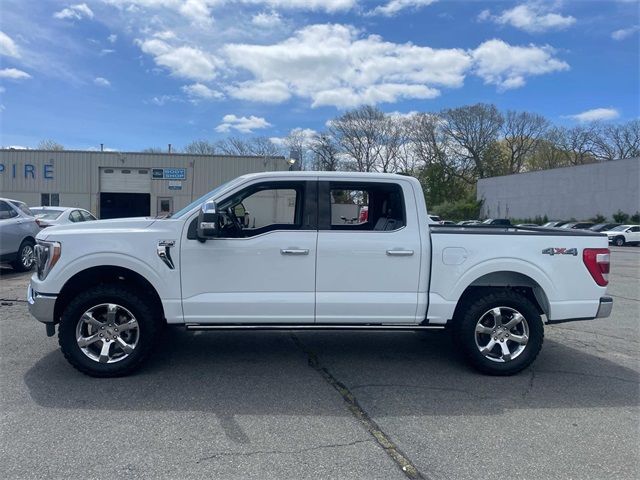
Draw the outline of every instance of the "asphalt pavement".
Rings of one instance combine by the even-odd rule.
[[[172,329],[154,356],[136,375],[115,379],[94,379],[76,372],[62,357],[55,338],[47,338],[44,327],[29,316],[24,299],[28,276],[0,268],[0,470],[3,478],[137,478],[374,479],[498,479],[605,479],[636,478],[640,469],[640,247],[613,248],[609,292],[615,302],[611,318],[546,326],[544,348],[533,366],[516,376],[502,378],[483,376],[469,369],[455,352],[447,332],[188,332]]]

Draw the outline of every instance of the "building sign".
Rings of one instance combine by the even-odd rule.
[[[182,190],[182,182],[180,181],[169,181],[168,188],[170,190]]]
[[[5,165],[4,163],[0,163],[0,175],[5,178],[17,179],[15,178],[35,179],[38,177],[48,180],[54,179],[54,164],[44,164],[41,168],[31,164],[18,165],[18,164]]]
[[[152,178],[155,180],[186,180],[186,168],[152,168]]]

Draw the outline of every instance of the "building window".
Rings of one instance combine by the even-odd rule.
[[[41,194],[41,206],[58,206],[60,205],[59,198],[59,194],[57,193],[45,193]]]

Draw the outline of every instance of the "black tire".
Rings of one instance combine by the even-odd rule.
[[[19,272],[24,272],[32,270],[35,264],[35,258],[32,253],[31,261],[27,266],[23,262],[23,256],[25,252],[25,249],[30,248],[32,252],[34,248],[35,244],[32,240],[25,239],[21,244],[18,250],[16,259],[11,265],[13,269]]]
[[[540,351],[544,340],[544,328],[540,313],[536,307],[526,296],[509,289],[495,289],[493,290],[480,290],[474,298],[469,298],[462,310],[454,321],[454,337],[465,358],[470,365],[480,372],[491,375],[503,376],[517,373],[531,365]],[[525,323],[528,328],[528,339],[524,348],[515,358],[507,360],[492,360],[481,352],[476,339],[476,327],[481,318],[485,318],[486,313],[497,307],[505,307],[516,311],[522,315],[526,321],[523,326],[514,328],[524,328]],[[505,340],[511,348],[518,348],[517,344],[511,340]],[[496,347],[500,353],[501,345],[496,342]],[[491,335],[487,335],[489,341],[491,341]]]
[[[148,302],[144,300],[144,296],[134,289],[123,286],[106,284],[97,286],[84,291],[68,304],[62,315],[59,327],[58,337],[61,350],[68,362],[79,371],[92,377],[114,377],[128,375],[140,366],[149,355],[158,337],[163,321],[160,313]],[[128,356],[114,363],[102,363],[87,356],[78,345],[76,338],[76,329],[83,314],[96,305],[115,303],[132,313],[138,324],[138,338],[136,346]]]
[[[619,236],[614,239],[614,244],[619,247],[621,247],[625,245],[625,238],[621,236]]]

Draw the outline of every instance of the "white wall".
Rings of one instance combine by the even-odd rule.
[[[549,219],[569,219],[586,220],[599,214],[611,219],[612,215],[619,210],[629,214],[640,211],[640,157],[579,166],[482,179],[477,183],[477,198],[485,201],[482,210],[482,217],[505,218],[530,218],[547,215]]]

